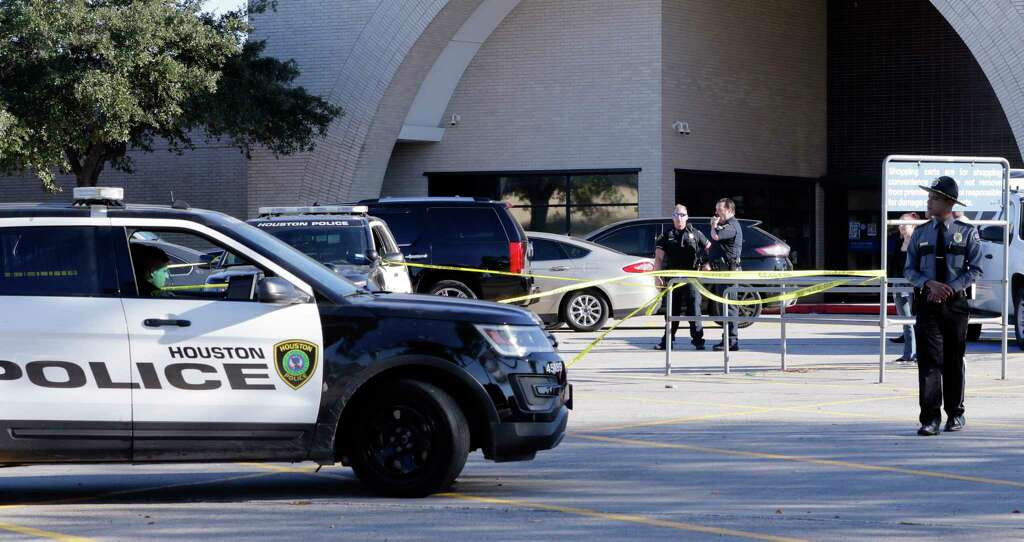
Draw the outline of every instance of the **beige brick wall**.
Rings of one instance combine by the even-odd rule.
[[[673,194],[675,168],[807,177],[819,177],[826,172],[826,129],[827,9],[825,0],[781,0],[754,2],[743,0],[665,0],[662,20],[663,50],[663,114],[659,129],[663,138],[665,194]],[[692,134],[682,136],[671,125],[678,120],[687,122]],[[673,201],[665,199],[662,211],[667,213]]]
[[[384,182],[384,195],[426,195],[425,171],[574,169],[579,168],[641,168],[641,207],[656,208],[661,200],[656,190],[662,176],[658,127],[660,102],[661,0],[523,0],[495,30],[468,67],[449,104],[445,119],[453,112],[461,116],[460,125],[448,128],[440,143],[397,143]]]

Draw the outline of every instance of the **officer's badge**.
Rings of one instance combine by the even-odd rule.
[[[931,181],[930,186],[933,188],[937,187],[939,184],[939,178],[936,178]]]
[[[953,237],[953,241],[956,243],[960,243],[963,241],[963,237],[962,232],[958,231],[954,233]]]
[[[290,387],[296,390],[302,387],[314,374],[317,368],[318,348],[316,344],[302,340],[290,340],[275,344],[273,351],[276,369],[281,379]]]

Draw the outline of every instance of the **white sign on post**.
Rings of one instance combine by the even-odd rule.
[[[1003,207],[1004,178],[1006,171],[1004,164],[987,162],[976,163],[966,162],[914,162],[892,161],[885,164],[885,189],[886,207],[888,211],[923,211],[926,207],[927,192],[920,189],[921,185],[927,186],[936,178],[942,176],[952,177],[958,184],[959,198],[970,211],[1000,211]]]

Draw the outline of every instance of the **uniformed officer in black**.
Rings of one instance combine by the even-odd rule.
[[[931,220],[916,229],[910,239],[904,276],[915,286],[916,328],[918,351],[920,422],[919,435],[930,436],[939,434],[943,401],[947,416],[946,431],[958,431],[964,428],[964,396],[965,376],[964,359],[969,312],[966,292],[982,273],[980,244],[977,229],[953,218],[953,204],[964,205],[958,199],[958,186],[953,178],[942,176],[934,180],[929,187],[920,186],[929,192],[927,207]]]
[[[715,214],[711,221],[710,228],[711,239],[713,243],[710,255],[712,269],[718,271],[741,271],[741,255],[743,240],[742,230],[738,221],[735,217],[735,202],[729,198],[722,198],[716,203]],[[736,322],[727,322],[729,350],[739,350]],[[720,284],[713,290],[719,295],[724,297],[729,284]],[[728,305],[727,316],[738,316],[738,305]],[[714,350],[723,350],[725,342],[715,345]]]
[[[710,243],[703,233],[688,223],[687,207],[677,204],[673,213],[673,228],[662,235],[656,242],[655,257],[655,270],[697,270],[703,268],[707,260]],[[690,316],[701,316],[701,294],[692,284],[687,284],[672,291],[672,315],[677,316],[682,313],[684,300],[686,302],[685,315]],[[697,350],[705,350],[703,327],[701,321],[690,321],[691,342]],[[680,322],[674,320],[671,324],[671,339],[674,340]],[[667,339],[663,336],[660,343],[654,348],[660,350],[665,349]],[[658,277],[659,285],[665,283]]]

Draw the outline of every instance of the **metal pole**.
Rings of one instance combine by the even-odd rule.
[[[665,308],[666,320],[663,339],[665,342],[665,376],[670,376],[672,368],[671,363],[672,339],[671,335],[672,301],[673,294],[672,287],[673,283],[671,281],[667,284],[669,288],[666,295],[667,303]]]
[[[724,358],[723,362],[725,375],[730,373],[729,360],[729,347],[728,328],[729,322],[723,319],[722,336],[723,352]],[[725,318],[729,317],[728,303],[721,303],[722,309],[721,315]],[[726,288],[723,293],[725,294],[725,299],[729,299],[729,288]]]
[[[1003,214],[1006,223],[1004,227],[1004,261],[1002,282],[1004,295],[1001,328],[1002,332],[1001,347],[1001,379],[1006,381],[1007,375],[1008,325],[1008,316],[1010,295],[1009,288],[1009,255],[1010,227],[1011,220],[1009,208],[1009,189],[1008,185],[1009,173],[1009,164],[1004,159]]]
[[[787,346],[786,327],[785,318],[786,302],[782,301],[780,305],[781,345],[781,369],[784,373],[787,369],[786,361],[787,351]]]
[[[888,281],[887,273],[888,233],[887,184],[887,166],[890,159],[888,156],[883,163],[882,217],[881,215],[882,228],[880,234],[881,258],[881,268],[886,274],[881,278],[880,293],[879,324],[880,337],[879,342],[880,346],[879,355],[879,383],[885,383],[885,365],[886,345]]]

